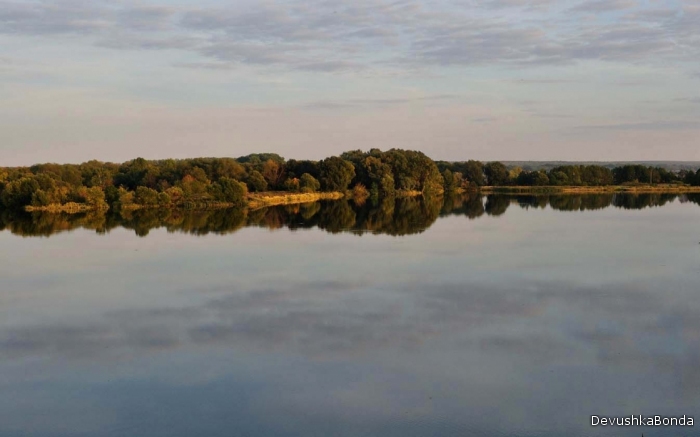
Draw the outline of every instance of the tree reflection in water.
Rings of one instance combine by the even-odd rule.
[[[615,193],[576,195],[482,195],[477,192],[442,196],[397,198],[370,198],[363,202],[355,202],[346,199],[262,208],[255,210],[233,209],[195,210],[167,209],[146,209],[131,211],[70,214],[38,212],[0,211],[0,231],[7,230],[16,235],[46,237],[62,232],[80,228],[94,230],[100,235],[119,227],[133,230],[139,236],[146,237],[152,229],[164,228],[169,232],[180,232],[194,235],[229,234],[250,226],[274,229],[282,228],[297,229],[319,228],[331,233],[349,232],[360,235],[366,232],[399,236],[419,233],[430,227],[439,217],[464,216],[471,220],[485,216],[497,217],[506,213],[512,203],[524,209],[549,207],[558,211],[577,211],[598,210],[612,207],[633,210],[662,206],[677,199],[682,203],[691,202],[700,205],[700,194],[637,194]]]

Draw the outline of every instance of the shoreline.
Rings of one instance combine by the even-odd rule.
[[[616,193],[639,194],[666,194],[700,193],[700,186],[673,185],[635,186],[612,185],[614,186],[482,186],[480,192],[484,194],[595,194]]]
[[[321,200],[338,200],[346,196],[340,192],[324,192],[302,193],[280,192],[263,192],[261,193],[248,193],[248,203],[247,208],[252,209],[258,209],[264,207],[271,206],[297,204],[313,202]]]
[[[493,194],[605,194],[616,193],[639,194],[673,194],[700,193],[700,186],[657,185],[655,186],[483,186],[476,192],[484,195]],[[254,210],[269,206],[290,205],[314,202],[321,200],[336,200],[353,196],[338,192],[292,193],[286,192],[260,192],[248,194],[247,204],[244,208]],[[139,205],[133,204],[120,207],[123,211],[132,211],[146,209],[182,209],[189,210],[204,209],[220,209],[237,207],[234,203],[220,202],[186,202],[176,205]],[[44,212],[76,214],[97,211],[106,211],[113,208],[98,207],[75,203],[68,203],[63,205],[54,204],[40,207],[28,205],[23,208],[28,212]],[[395,193],[397,198],[406,197],[414,197],[424,194],[418,191],[403,191]],[[455,193],[460,194],[466,191],[458,188]]]
[[[45,206],[34,206],[28,205],[23,208],[27,212],[43,212],[66,213],[72,214],[95,211],[107,211],[109,207],[97,207],[86,204],[70,202],[65,204],[52,204]]]
[[[75,214],[96,211],[106,211],[110,209],[120,209],[124,211],[133,211],[147,209],[183,209],[188,210],[205,209],[216,209],[235,208],[237,204],[226,202],[215,202],[186,202],[179,204],[157,205],[145,205],[133,204],[121,206],[119,208],[97,207],[85,204],[74,203],[60,204],[53,204],[45,206],[25,206],[24,210],[28,212],[47,212]],[[248,193],[247,204],[242,208],[257,209],[268,206],[272,206],[307,203],[322,200],[337,200],[346,196],[342,192],[335,192],[293,193],[283,192]]]

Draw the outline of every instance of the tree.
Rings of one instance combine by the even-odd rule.
[[[138,158],[120,165],[118,172],[114,177],[114,184],[117,186],[123,186],[130,190],[135,190],[137,186],[141,185],[142,180],[151,165],[143,158]]]
[[[118,194],[119,202],[118,200],[119,205],[123,207],[132,205],[134,202],[135,193],[133,191],[129,191],[126,189],[120,186]]]
[[[170,197],[167,193],[163,192],[159,192],[157,196],[157,202],[159,206],[166,206],[171,204],[171,199]]]
[[[305,172],[317,179],[320,177],[320,170],[318,162],[314,161],[304,160],[300,161],[294,160],[288,160],[285,166],[287,173],[289,177],[301,177]]]
[[[237,158],[236,159],[239,163],[243,163],[260,164],[268,160],[272,160],[281,164],[284,163],[284,158],[279,155],[275,153],[255,153],[251,154]]]
[[[305,173],[301,175],[299,181],[299,185],[302,192],[317,192],[320,188],[320,182],[309,173]]]
[[[245,182],[246,182],[249,190],[253,192],[259,192],[266,191],[268,186],[267,182],[261,173],[256,170],[252,170],[254,171],[249,172],[248,176]]]
[[[284,172],[284,168],[282,164],[275,161],[269,158],[263,165],[261,173],[267,182],[270,187],[276,188],[279,186],[283,178]]]
[[[546,176],[546,172],[544,176],[546,179],[546,183],[542,184],[535,183],[537,178],[545,172],[538,172],[524,170],[520,173],[515,181],[515,185],[525,186],[544,185],[548,185],[550,179]]]
[[[524,170],[520,167],[515,167],[510,170],[509,169],[508,176],[509,182],[513,183],[517,183],[518,178],[523,171]]]
[[[79,192],[83,202],[93,208],[98,209],[107,209],[108,205],[105,199],[105,194],[101,187],[94,186],[96,187],[84,188],[86,187],[81,188]]]
[[[297,178],[287,178],[284,183],[283,186],[286,191],[293,192],[299,192],[300,190],[300,180]]]
[[[550,180],[545,171],[541,170],[542,171],[533,172],[532,175],[531,184],[535,186],[545,186],[550,184]]]
[[[34,178],[28,177],[23,177],[21,178],[7,183],[0,196],[0,203],[9,208],[22,207],[30,204],[33,196],[36,191],[40,189],[39,183]]]
[[[221,158],[214,161],[212,165],[212,178],[217,180],[223,177],[226,177],[238,180],[242,180],[245,175],[245,170],[243,166],[235,160],[231,158]]]
[[[392,167],[388,164],[383,162],[381,158],[376,156],[368,155],[363,161],[362,165],[366,173],[367,177],[365,184],[371,187],[376,187],[376,191],[377,195],[386,196],[393,196],[395,193],[395,184]]]
[[[506,185],[508,181],[509,174],[506,166],[499,162],[490,162],[485,165],[484,171],[486,178],[487,184],[491,186],[495,186]]]
[[[179,187],[171,187],[163,192],[169,196],[171,202],[175,204],[180,204],[184,199],[184,194],[183,190]]]
[[[31,205],[36,207],[47,206],[51,203],[49,195],[43,190],[39,189],[32,195]]]
[[[484,165],[479,161],[470,160],[465,163],[461,169],[461,171],[466,179],[470,182],[480,186],[484,185]]]
[[[146,205],[150,206],[158,204],[158,192],[153,189],[149,188],[145,186],[140,186],[136,189],[134,202],[141,205]]]
[[[230,178],[225,177],[214,183],[213,183],[210,189],[213,198],[217,201],[231,203],[237,207],[244,207],[247,203],[247,187],[245,184]]]
[[[347,190],[348,186],[355,176],[355,169],[351,162],[342,159],[338,157],[329,157],[320,162],[321,174],[321,183],[324,189],[328,191],[343,191]]]
[[[443,181],[444,191],[448,193],[453,192],[459,187],[461,181],[458,181],[453,172],[448,168],[443,171],[442,175],[444,182]]]
[[[210,184],[205,172],[200,167],[194,167],[188,170],[186,174],[178,184],[183,192],[185,199],[198,200],[205,196],[207,192],[207,189]]]

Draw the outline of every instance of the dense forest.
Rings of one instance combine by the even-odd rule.
[[[700,185],[700,171],[683,170],[676,172],[639,165],[625,165],[611,169],[596,165],[566,165],[544,170],[524,170],[518,167],[509,167],[499,162],[484,163],[477,161],[456,162],[434,161],[421,152],[397,149],[385,151],[374,149],[366,152],[360,150],[350,151],[318,161],[285,159],[274,153],[253,154],[237,158],[211,158],[152,160],[139,158],[120,164],[91,161],[80,164],[39,164],[28,167],[0,167],[0,207],[7,209],[35,208],[44,209],[71,207],[77,210],[128,209],[181,206],[186,207],[228,206],[245,207],[251,193],[274,191],[289,193],[340,192],[355,197],[389,198],[408,194],[477,191],[484,186],[594,186],[652,184],[675,184]]]

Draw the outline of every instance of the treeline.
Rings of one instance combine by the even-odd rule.
[[[0,207],[11,209],[30,207],[38,209],[88,209],[93,210],[180,206],[203,207],[215,205],[239,207],[247,206],[248,193],[271,191],[310,193],[319,191],[350,192],[355,197],[390,198],[398,194],[451,192],[463,190],[477,190],[482,186],[594,186],[655,183],[700,185],[700,170],[675,172],[638,165],[628,165],[611,169],[593,165],[560,166],[547,171],[528,171],[517,168],[509,168],[499,162],[435,162],[421,152],[397,149],[385,151],[373,149],[366,152],[359,150],[351,151],[319,161],[285,159],[273,153],[254,154],[237,158],[213,158],[150,160],[139,158],[120,164],[91,161],[80,164],[39,164],[28,167],[0,168]]]
[[[467,182],[478,187],[483,186],[598,186],[652,184],[677,184],[700,185],[700,168],[696,171],[681,170],[677,172],[673,172],[661,167],[648,167],[641,165],[623,165],[612,169],[597,165],[568,165],[555,167],[549,170],[524,170],[519,167],[510,168],[499,162],[484,163],[472,160],[464,162],[450,162],[440,161],[436,164],[447,180],[455,179],[455,183],[462,183]]]
[[[64,206],[68,205],[85,206],[89,209],[107,209],[112,206],[123,208],[183,205],[204,206],[219,203],[239,207],[246,206],[248,192],[280,191],[298,193],[346,191],[351,189],[358,196],[390,197],[403,191],[442,191],[443,181],[435,163],[421,152],[394,149],[384,152],[374,149],[368,152],[355,151],[317,161],[305,160],[286,160],[274,153],[254,154],[238,158],[213,158],[150,160],[139,158],[120,164],[91,161],[79,165],[39,164],[30,167],[0,168],[0,206],[8,208]]]

